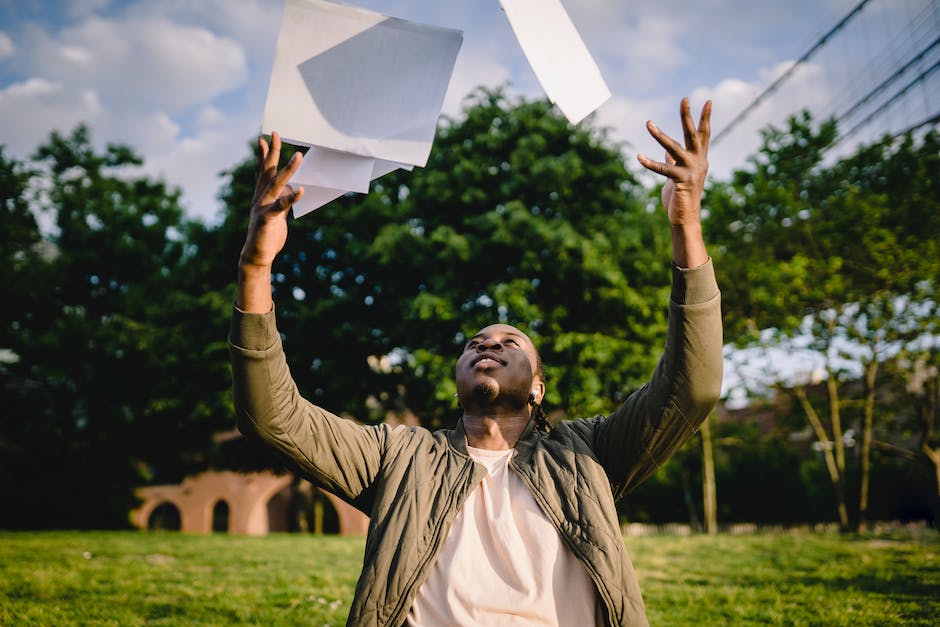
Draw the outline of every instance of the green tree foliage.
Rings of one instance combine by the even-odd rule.
[[[757,339],[759,331],[769,328],[797,329],[808,309],[824,307],[832,300],[827,295],[841,290],[840,259],[820,250],[816,230],[820,211],[816,208],[818,171],[826,149],[835,138],[836,128],[830,123],[813,130],[807,114],[801,119],[791,118],[786,129],[769,128],[763,132],[763,144],[757,155],[749,159],[750,168],[735,171],[730,182],[713,184],[707,191],[703,206],[707,207],[708,215],[704,225],[721,278],[726,338],[734,343]]]
[[[884,395],[893,406],[895,430],[890,441],[875,440],[876,449],[897,457],[915,462],[915,470],[919,471],[929,484],[933,496],[931,506],[935,527],[940,525],[940,418],[940,346],[926,344],[904,350],[897,358],[888,364],[887,373],[890,386]]]
[[[20,324],[14,322],[7,312],[17,303],[27,310],[34,310],[34,304],[30,287],[35,282],[41,257],[37,245],[40,240],[38,225],[26,199],[27,192],[32,173],[20,163],[5,156],[0,145],[0,192],[2,199],[0,206],[0,265],[4,272],[4,280],[0,282],[0,297],[6,305],[2,314],[4,323],[0,329],[0,348],[10,348],[14,335],[22,331]],[[0,359],[0,368],[4,368],[6,363],[17,358],[12,352],[4,352]]]
[[[4,160],[3,177],[5,225],[17,238],[5,241],[1,284],[22,292],[22,298],[6,298],[2,340],[7,358],[0,368],[5,398],[0,437],[0,484],[10,506],[4,508],[3,526],[126,526],[135,486],[150,480],[154,468],[173,481],[205,464],[211,432],[230,424],[224,333],[229,300],[216,293],[187,291],[187,227],[175,193],[160,183],[132,174],[142,161],[126,147],[109,146],[100,154],[92,148],[87,128],[80,127],[66,137],[55,132],[37,151],[32,172]],[[31,215],[41,215],[50,220],[50,233],[41,239]]]
[[[428,167],[381,178],[369,195],[345,197],[293,223],[287,248],[278,263],[273,289],[293,371],[308,399],[370,422],[407,408],[430,427],[452,424],[455,413],[453,366],[466,335],[493,321],[513,322],[531,334],[540,349],[549,377],[546,407],[559,418],[605,413],[649,376],[663,342],[669,286],[669,231],[666,219],[627,169],[617,146],[590,126],[572,127],[545,102],[511,102],[500,91],[475,94],[459,119],[443,121]],[[124,146],[94,150],[86,128],[52,135],[26,164],[0,154],[0,296],[0,386],[5,398],[0,423],[0,490],[14,506],[0,509],[0,527],[111,527],[124,525],[138,484],[172,482],[209,467],[256,468],[273,462],[236,441],[219,450],[211,435],[232,428],[225,335],[255,173],[254,157],[229,172],[221,194],[226,210],[217,226],[184,220],[176,191],[136,173],[141,160]],[[747,168],[708,191],[706,231],[721,282],[730,339],[744,342],[766,327],[796,334],[807,314],[815,314],[818,347],[840,334],[878,348],[891,338],[928,331],[940,256],[937,202],[938,137],[878,143],[832,165],[822,160],[835,129],[802,118],[766,133],[764,147]],[[718,424],[714,430],[721,521],[797,521],[820,511],[818,452],[794,451],[781,434],[757,437],[746,428]],[[632,520],[660,521],[697,518],[699,453],[692,444],[623,506]],[[834,368],[835,392],[810,388],[807,399],[825,422],[824,436],[836,443],[831,416],[862,422],[864,395],[848,391],[843,372]],[[886,420],[875,429],[876,443],[918,449],[918,415],[935,416],[935,392],[905,400],[907,442],[894,442]],[[774,510],[766,494],[799,496],[802,506]],[[907,346],[910,360],[936,360],[931,347]],[[832,463],[854,472],[859,460],[838,460]],[[938,445],[932,426],[924,441],[933,452]],[[873,478],[874,490],[902,471]],[[755,494],[754,483],[779,487]]]
[[[815,128],[807,113],[790,119],[786,129],[770,128],[763,133],[763,145],[746,170],[735,171],[730,182],[712,185],[705,200],[710,214],[705,226],[710,241],[715,243],[726,308],[726,333],[734,343],[753,339],[757,331],[774,327],[788,333],[798,332],[806,315],[851,305],[856,319],[877,317],[874,302],[883,314],[893,298],[903,294],[926,300],[936,292],[940,266],[940,212],[936,211],[940,166],[940,136],[933,131],[917,143],[911,138],[885,139],[831,165],[823,163],[827,148],[836,136],[835,125],[828,121]],[[878,324],[865,324],[869,332],[876,331]]]
[[[547,406],[570,416],[607,412],[650,375],[664,339],[670,275],[669,229],[662,213],[648,211],[640,200],[646,196],[626,167],[616,146],[588,126],[572,127],[545,102],[509,102],[502,93],[481,91],[469,102],[461,120],[441,123],[428,167],[381,178],[368,196],[346,197],[292,223],[288,245],[275,268],[274,289],[280,329],[285,335],[293,373],[306,397],[330,409],[368,420],[383,419],[388,411],[410,409],[428,426],[451,425],[455,409],[453,367],[467,334],[498,320],[516,324],[529,333],[540,349],[549,376]],[[254,167],[248,163],[233,172],[226,197],[234,223],[247,214]]]
[[[428,426],[452,423],[454,408],[453,366],[465,334],[495,320],[514,322],[529,332],[541,347],[550,377],[548,406],[567,416],[606,412],[650,375],[663,341],[669,285],[669,233],[665,218],[644,205],[645,194],[625,166],[617,146],[591,127],[572,128],[544,102],[514,103],[498,92],[479,92],[459,120],[443,122],[429,167],[382,178],[369,196],[344,198],[293,224],[289,245],[279,262],[273,288],[294,371],[306,395],[336,411],[376,421],[392,410],[412,409]],[[126,146],[94,149],[86,127],[65,135],[53,133],[26,165],[0,155],[0,183],[3,191],[2,286],[6,304],[0,336],[0,382],[6,398],[0,429],[0,486],[16,508],[5,508],[0,527],[110,527],[125,525],[136,485],[173,481],[208,467],[258,467],[263,458],[229,444],[221,455],[211,436],[232,426],[225,338],[235,272],[254,180],[254,158],[231,171],[221,196],[228,209],[217,227],[184,220],[176,191],[136,173],[142,161]]]
[[[851,526],[845,502],[847,475],[843,442],[846,420],[856,420],[861,435],[857,516],[853,526],[866,514],[878,371],[881,362],[929,328],[924,324],[936,319],[937,279],[940,274],[940,214],[937,205],[940,165],[940,140],[934,131],[920,140],[887,138],[829,165],[823,158],[837,131],[830,121],[815,127],[807,114],[790,119],[787,128],[765,130],[763,145],[746,170],[736,172],[730,183],[714,185],[705,200],[711,214],[705,225],[709,240],[716,243],[729,339],[739,343],[753,341],[762,330],[775,329],[781,337],[804,336],[825,359],[827,402],[822,410],[806,396],[805,381],[780,382],[798,397],[817,438],[824,444],[826,464],[836,493],[843,527]],[[861,399],[843,399],[840,388],[850,378],[863,378],[864,390]]]

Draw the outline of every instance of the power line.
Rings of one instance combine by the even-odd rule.
[[[922,127],[930,125],[934,125],[940,123],[940,111],[939,111],[932,114],[923,120],[910,126],[906,129],[894,135],[893,138],[896,138],[912,133]]]
[[[940,67],[940,61],[937,61],[929,68],[922,72],[889,99],[883,103],[862,120],[845,133],[840,135],[830,146],[830,148],[836,145],[846,138],[852,135],[859,129],[870,121],[907,92],[912,87],[926,78]]]
[[[857,5],[826,33],[784,73],[774,81],[761,93],[727,125],[710,140],[713,147],[736,126],[768,96],[775,92],[780,85],[789,78],[798,67],[807,61],[836,33],[840,30],[868,4],[871,0],[862,0]]]
[[[858,101],[844,113],[838,117],[837,122],[840,122],[847,118],[874,97],[880,93],[892,83],[901,76],[913,65],[922,59],[934,48],[940,43],[940,37],[937,37],[933,42],[919,52],[918,54]]]

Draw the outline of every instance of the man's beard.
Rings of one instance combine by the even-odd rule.
[[[488,381],[479,383],[474,389],[474,396],[480,400],[489,401],[494,399],[498,393],[498,386],[492,382]]]

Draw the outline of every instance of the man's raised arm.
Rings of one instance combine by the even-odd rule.
[[[303,188],[293,190],[287,183],[299,167],[301,160],[301,153],[295,153],[287,166],[278,172],[281,144],[281,140],[277,132],[272,132],[270,147],[264,138],[259,138],[258,175],[253,198],[247,235],[239,259],[237,288],[235,305],[245,313],[268,313],[273,305],[271,297],[271,269],[275,258],[285,245],[287,236],[287,214],[293,204],[303,196]]]
[[[646,168],[668,178],[662,190],[662,202],[671,226],[674,264],[681,268],[694,268],[706,263],[708,256],[703,238],[700,215],[700,207],[708,166],[707,157],[710,134],[711,101],[706,102],[702,110],[698,127],[694,123],[687,98],[683,98],[680,107],[680,114],[684,137],[684,146],[664,133],[651,121],[647,121],[647,129],[666,151],[664,162],[656,162],[641,154],[637,160]]]
[[[271,270],[273,262],[286,243],[288,209],[304,194],[302,189],[293,190],[287,183],[300,165],[300,153],[296,154],[286,167],[278,171],[281,143],[277,133],[272,133],[271,145],[259,138],[259,163],[257,180],[246,239],[239,258],[237,291],[229,338],[235,411],[239,429],[246,436],[263,443],[280,456],[296,472],[369,513],[368,489],[378,473],[389,430],[386,426],[364,427],[325,411],[302,398],[288,368],[275,321],[271,291]]]
[[[652,122],[647,123],[648,130],[666,151],[665,161],[656,162],[641,154],[637,159],[646,168],[668,178],[662,192],[663,205],[670,222],[673,250],[673,282],[669,308],[669,326],[663,355],[649,382],[634,393],[608,417],[584,421],[576,427],[584,430],[606,470],[618,498],[647,478],[691,437],[717,401],[722,380],[722,333],[720,311],[720,296],[703,238],[700,216],[700,206],[706,176],[711,102],[705,103],[697,128],[690,112],[688,100],[683,98],[680,109],[684,141],[682,145],[664,133]]]

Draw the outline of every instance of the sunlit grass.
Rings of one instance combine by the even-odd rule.
[[[940,538],[934,531],[916,537],[893,538],[881,537],[842,538],[836,535],[771,535],[627,539],[627,544],[637,566],[652,625],[776,624],[781,625],[937,625],[940,614]]]
[[[105,625],[179,624],[344,625],[361,562],[363,539],[278,534],[262,538],[168,534],[58,532],[54,533],[0,533],[0,625],[100,624]],[[789,534],[708,537],[704,536],[628,538],[626,542],[640,577],[652,625],[717,625],[766,624],[791,625],[936,625],[940,610],[940,535],[932,531],[913,535],[843,538],[836,535]]]

